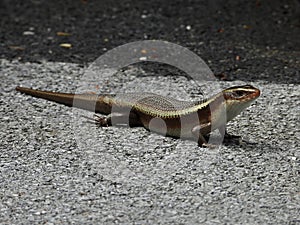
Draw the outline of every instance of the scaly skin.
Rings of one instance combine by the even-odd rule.
[[[226,123],[231,120],[252,103],[260,94],[260,90],[250,85],[243,86],[237,86],[226,89],[212,97],[201,101],[190,102],[177,100],[169,97],[166,97],[151,93],[134,93],[124,94],[120,96],[108,95],[82,94],[73,94],[44,91],[21,87],[16,88],[17,91],[36,97],[45,99],[66,105],[108,115],[107,117],[96,117],[95,122],[100,126],[108,126],[122,124],[126,123],[131,126],[142,126],[150,130],[161,134],[178,138],[185,138],[197,140],[200,146],[208,146],[207,142],[204,137],[217,128],[224,133]]]

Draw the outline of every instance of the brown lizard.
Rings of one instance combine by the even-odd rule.
[[[142,126],[150,130],[161,134],[178,138],[186,138],[196,140],[201,147],[209,146],[205,137],[215,129],[219,129],[221,134],[225,132],[226,123],[231,120],[247,107],[257,98],[260,96],[260,90],[250,85],[243,86],[236,86],[228,88],[209,98],[201,101],[195,101],[191,102],[178,100],[151,93],[130,93],[119,96],[111,95],[80,94],[62,93],[38,90],[22,87],[16,87],[17,91],[36,97],[42,98],[69,106],[71,106],[107,115],[106,117],[95,116],[95,122],[100,126],[108,126],[126,123],[130,126]],[[157,118],[160,120],[151,120]]]

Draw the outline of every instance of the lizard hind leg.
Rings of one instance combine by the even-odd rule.
[[[88,118],[89,120],[94,122],[98,127],[118,126],[124,126],[128,125],[131,127],[140,126],[142,125],[138,116],[138,115],[132,112],[129,113],[131,114],[113,113],[112,113],[106,116],[102,116],[95,114],[94,115],[93,120],[92,118]]]
[[[96,114],[94,114],[93,120],[94,118],[94,123],[99,127],[105,127],[112,126],[111,119],[110,115],[106,116],[100,116]]]
[[[84,119],[88,119],[84,122],[87,123],[95,124],[100,127],[104,127],[111,126],[111,122],[110,119],[109,119],[105,116],[100,116],[96,114],[95,115],[94,113],[93,118],[86,116],[82,115],[81,117],[86,118]]]

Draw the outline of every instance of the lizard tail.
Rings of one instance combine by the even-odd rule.
[[[103,99],[105,98],[105,96],[101,96],[94,94],[79,94],[65,93],[57,92],[45,91],[28,88],[17,86],[15,90],[31,96],[40,98],[63,104],[67,106],[79,108],[98,113],[107,114],[111,113],[111,105],[106,103]]]
[[[17,88],[16,86],[16,91],[18,91],[25,94],[36,97],[52,101],[69,106],[73,106],[73,104],[74,94],[64,93],[58,93],[54,92],[37,90],[29,88],[22,87],[18,86]]]

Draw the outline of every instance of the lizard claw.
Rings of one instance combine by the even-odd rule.
[[[102,127],[106,127],[108,126],[107,119],[107,118],[103,116],[99,116],[95,114],[94,114],[93,118],[83,115],[81,116],[86,119],[88,120],[84,121],[86,123],[96,124],[97,126]]]
[[[98,114],[94,114],[94,120],[95,124],[101,127],[108,127],[107,117],[96,115]]]
[[[83,115],[80,116],[84,118],[87,119],[82,122],[85,123],[95,124],[95,120],[93,118]]]

